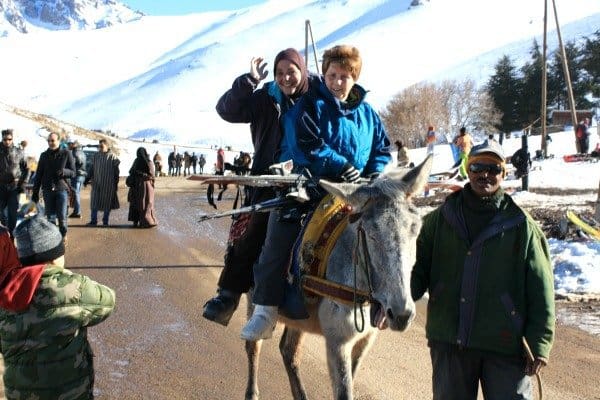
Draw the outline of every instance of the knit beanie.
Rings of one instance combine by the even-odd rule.
[[[23,266],[36,265],[52,261],[65,254],[65,250],[62,235],[57,227],[51,223],[41,214],[36,214],[23,220],[14,230],[14,235],[16,242],[19,258]]]
[[[292,48],[288,48],[279,52],[275,58],[274,65],[274,69],[276,70],[278,62],[282,60],[286,60],[291,62],[297,66],[300,70],[301,74],[301,80],[295,93],[299,96],[305,93],[308,89],[308,74],[304,60],[302,56],[296,49]]]

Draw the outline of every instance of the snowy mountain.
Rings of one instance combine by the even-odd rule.
[[[36,29],[63,30],[94,29],[107,27],[122,23],[133,21],[142,17],[143,13],[132,10],[120,2],[111,0],[0,0],[0,12],[5,17],[0,19],[0,37],[9,35],[11,33],[27,33]]]
[[[411,6],[412,0],[298,0],[293,2],[272,0],[260,5],[231,12],[212,12],[173,17],[144,16],[131,22],[94,30],[47,31],[37,30],[34,35],[11,35],[0,39],[0,53],[4,59],[16,61],[3,64],[0,74],[0,102],[43,113],[92,129],[112,130],[122,137],[178,143],[230,145],[247,148],[251,145],[247,125],[226,123],[217,116],[214,107],[220,95],[229,88],[234,78],[248,70],[251,56],[264,56],[270,64],[279,50],[289,47],[304,48],[306,19],[310,19],[318,53],[336,44],[345,43],[356,45],[364,56],[363,68],[359,83],[369,90],[367,100],[381,110],[395,93],[416,82],[471,78],[480,84],[486,81],[500,57],[507,53],[519,64],[527,58],[534,39],[541,43],[543,3],[518,0],[439,0],[423,1],[421,5]],[[556,0],[564,41],[576,40],[594,33],[600,25],[600,2],[596,0]],[[6,16],[10,4],[24,16],[27,4],[43,4],[39,1],[0,0]],[[108,1],[76,0],[74,4],[90,7],[96,3],[117,9],[120,3]],[[554,50],[558,44],[552,17],[549,24],[549,49]],[[309,69],[316,70],[311,50]],[[54,4],[66,4],[68,0],[55,0]]]

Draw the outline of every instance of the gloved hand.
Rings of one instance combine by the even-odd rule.
[[[35,203],[38,203],[39,201],[39,193],[33,193],[31,197],[31,201]]]
[[[344,166],[341,172],[340,176],[345,182],[349,182],[352,183],[358,181],[360,178],[360,172],[351,164],[347,162]]]
[[[21,194],[25,192],[24,184],[18,184],[16,188],[16,192],[19,194]]]
[[[250,73],[251,77],[257,81],[260,81],[266,78],[268,74],[268,70],[265,69],[267,65],[262,57],[253,57],[251,60],[251,66]]]

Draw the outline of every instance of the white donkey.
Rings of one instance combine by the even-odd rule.
[[[324,182],[320,183],[328,192],[341,198],[352,206],[351,222],[343,232],[330,255],[326,275],[327,280],[352,287],[369,294],[370,304],[364,308],[363,315],[361,309],[323,297],[317,304],[309,306],[310,318],[305,320],[291,320],[279,317],[285,327],[280,343],[280,349],[290,382],[293,400],[308,399],[299,374],[299,362],[302,340],[305,333],[315,333],[325,336],[328,366],[335,400],[353,400],[353,380],[361,361],[374,341],[378,330],[388,326],[393,330],[400,331],[407,329],[415,315],[415,305],[410,294],[410,273],[415,257],[415,243],[421,224],[421,217],[410,199],[413,194],[421,192],[428,179],[433,159],[429,156],[423,163],[406,173],[397,171],[382,176],[369,185],[339,184]],[[253,342],[247,341],[246,346],[249,365],[249,373],[245,400],[259,400],[258,365],[262,341]],[[363,255],[364,265],[357,266],[353,257],[357,249]],[[364,315],[369,316],[365,324]]]

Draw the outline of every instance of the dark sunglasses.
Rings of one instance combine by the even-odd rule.
[[[503,170],[501,166],[497,164],[474,163],[473,163],[469,165],[469,171],[473,173],[479,173],[486,172],[493,175],[497,175],[501,173],[502,173]]]

